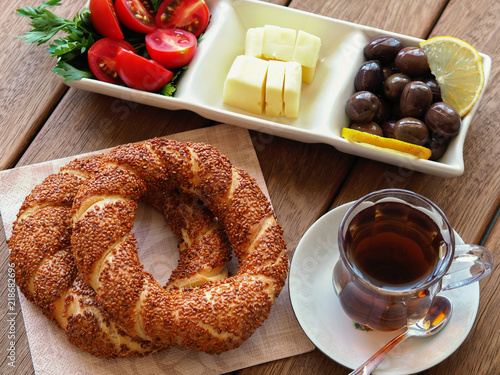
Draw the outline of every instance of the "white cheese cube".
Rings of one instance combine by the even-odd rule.
[[[232,65],[224,83],[223,100],[225,104],[231,105],[256,114],[262,114],[265,101],[265,85],[268,67],[268,62],[264,60],[250,56],[242,55],[238,55]]]
[[[302,66],[302,78],[303,82],[307,83],[311,83],[313,80],[315,76],[316,66],[312,68],[310,68]]]
[[[271,116],[280,116],[283,111],[283,96],[285,72],[285,62],[271,60],[269,62],[267,78],[266,82],[265,111],[266,115]]]
[[[287,118],[297,118],[299,113],[300,105],[300,99],[302,80],[302,67],[300,63],[294,62],[285,62],[285,70],[284,91],[283,95],[284,105],[284,113]]]
[[[264,36],[262,57],[266,59],[271,59],[285,61],[292,61],[294,50],[296,34],[296,30],[270,25],[264,25]]]
[[[304,30],[299,30],[296,39],[293,57],[293,61],[297,62],[306,67],[313,68],[316,64],[318,60],[321,44],[321,39],[318,37],[303,31]]]
[[[245,55],[253,56],[256,57],[261,58],[262,54],[264,35],[264,30],[263,26],[258,28],[252,28],[248,29],[246,34],[245,51]]]
[[[314,77],[321,45],[321,39],[318,37],[303,31],[299,30],[297,35],[292,62],[293,61],[300,63],[303,67],[303,76],[302,78],[304,82],[311,83]]]

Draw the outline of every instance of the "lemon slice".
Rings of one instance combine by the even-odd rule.
[[[433,74],[440,85],[442,100],[453,107],[457,111],[461,117],[468,113],[473,106],[477,101],[484,87],[485,79],[482,60],[478,52],[471,46],[467,43],[459,39],[445,36],[435,37],[420,43],[420,47],[426,52],[428,58],[430,69]]]
[[[388,149],[409,154],[422,159],[429,159],[431,155],[431,150],[425,147],[416,145],[391,138],[386,138],[349,128],[343,128],[341,133],[342,137],[351,142],[358,142]]]

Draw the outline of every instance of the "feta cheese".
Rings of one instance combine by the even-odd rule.
[[[287,118],[297,118],[299,114],[300,104],[300,98],[302,82],[302,67],[300,63],[294,62],[285,62],[285,76],[283,97],[284,105],[284,113]]]
[[[265,109],[266,115],[271,116],[278,116],[282,115],[283,109],[283,96],[285,73],[285,65],[283,62],[270,60],[269,62],[267,78],[266,83],[266,91],[265,100],[266,104]]]
[[[245,51],[245,55],[262,58],[263,43],[264,37],[264,30],[263,26],[258,28],[252,28],[248,29],[246,34]]]
[[[262,57],[266,59],[271,59],[285,61],[292,61],[296,35],[296,30],[270,25],[264,25],[264,33]]]
[[[300,63],[303,71],[302,78],[304,82],[311,83],[314,77],[321,45],[321,39],[318,37],[303,31],[299,29],[296,39],[292,61]]]
[[[268,62],[264,60],[250,56],[242,55],[238,55],[232,65],[224,83],[223,100],[225,104],[231,105],[256,114],[262,114],[265,102],[265,85],[268,67]]]

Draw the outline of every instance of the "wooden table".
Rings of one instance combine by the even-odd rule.
[[[272,0],[271,2],[331,17],[376,27],[420,38],[442,35],[450,35],[463,39],[491,57],[493,64],[490,81],[468,133],[464,148],[465,172],[461,177],[448,179],[427,175],[340,153],[330,146],[297,142],[251,131],[252,137],[276,213],[284,228],[289,250],[291,255],[303,234],[325,212],[372,191],[389,187],[405,188],[427,196],[441,207],[456,230],[467,243],[485,244],[499,260],[500,256],[500,222],[498,218],[500,199],[500,133],[498,129],[498,98],[500,94],[499,70],[500,48],[497,39],[500,32],[500,2],[488,0],[329,0]],[[15,38],[29,29],[28,20],[15,15],[15,9],[26,5],[39,6],[42,0],[16,0],[2,3],[0,11],[2,35],[1,47],[0,98],[0,169],[7,169],[101,149],[121,144],[213,125],[213,122],[187,111],[169,111],[123,101],[67,87],[50,70],[56,62],[41,47],[25,44]],[[481,300],[476,321],[466,340],[456,352],[423,374],[500,374],[500,299],[498,294],[500,281],[499,272],[494,272],[480,283]],[[7,287],[8,250],[4,233],[0,231],[1,280],[0,315],[2,319],[0,354],[0,373],[31,374],[33,370],[27,339],[20,309],[17,302],[16,337],[17,359],[14,373],[7,365]],[[310,353],[242,370],[236,374],[345,374],[349,371],[316,350]],[[84,6],[86,0],[66,1],[56,10],[59,15],[71,17]]]

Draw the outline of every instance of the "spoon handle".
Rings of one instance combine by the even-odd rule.
[[[408,337],[408,331],[407,331],[397,336],[389,342],[365,362],[355,370],[348,375],[367,375],[372,373],[375,369],[383,360],[392,349]]]

